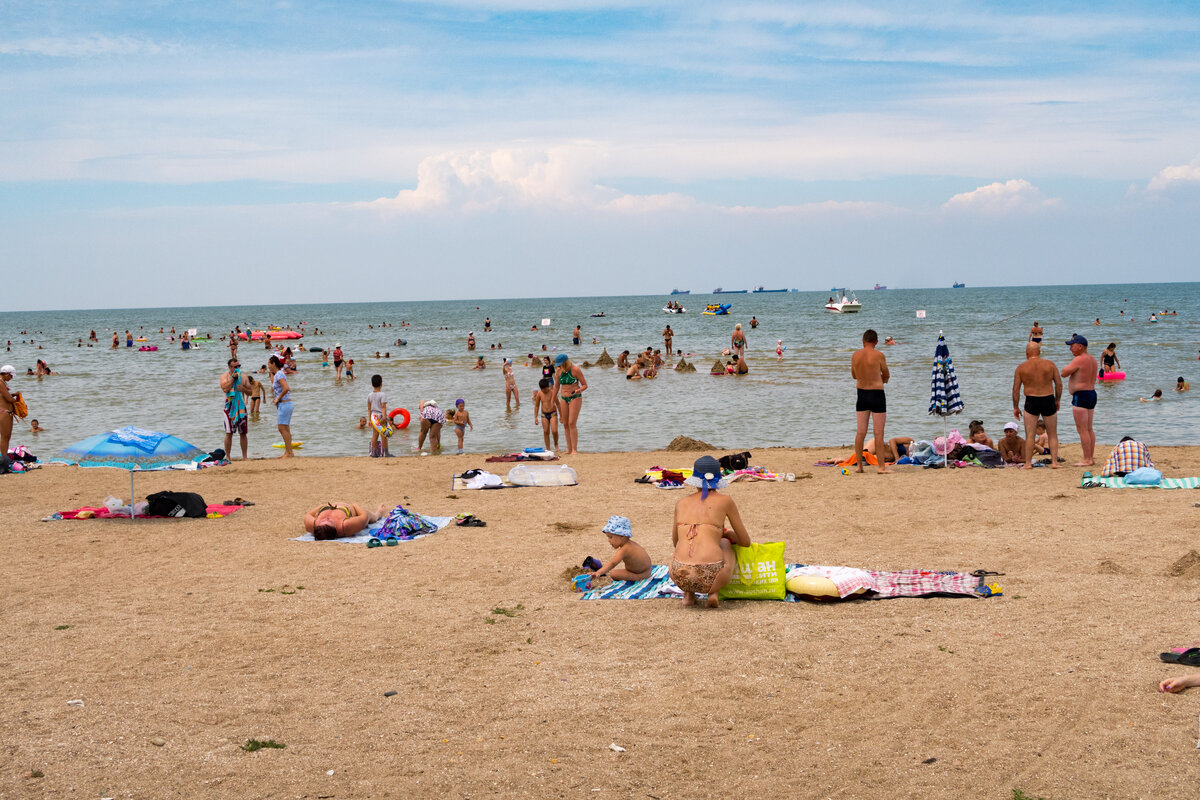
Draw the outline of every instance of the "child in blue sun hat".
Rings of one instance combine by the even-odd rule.
[[[612,559],[602,567],[592,573],[593,579],[607,574],[614,580],[636,581],[650,578],[652,570],[652,562],[646,550],[632,539],[633,534],[630,520],[624,516],[612,515],[601,531],[606,535],[610,546],[617,551]]]

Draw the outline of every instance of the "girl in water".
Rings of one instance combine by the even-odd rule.
[[[672,530],[672,539],[675,549],[669,569],[670,577],[684,593],[683,604],[688,607],[696,603],[696,594],[707,594],[707,605],[711,608],[719,607],[718,591],[730,582],[737,562],[731,545],[749,546],[751,542],[736,505],[730,497],[718,494],[717,490],[727,487],[728,481],[721,477],[720,465],[714,457],[705,455],[694,463],[692,476],[684,480],[687,484],[699,488],[698,492],[680,499],[675,506]],[[727,519],[733,532],[726,532],[724,528]]]
[[[511,410],[511,402],[515,399],[517,411],[520,406],[518,390],[513,372],[511,359],[504,359],[503,364],[503,372],[505,383],[506,407],[506,411]]]
[[[555,359],[555,365],[557,372],[555,380],[559,395],[559,417],[564,427],[564,435],[566,442],[566,455],[578,453],[578,437],[577,422],[582,403],[582,394],[587,388],[587,383],[580,368],[572,363],[567,354],[558,354]]]

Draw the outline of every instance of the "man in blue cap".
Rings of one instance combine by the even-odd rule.
[[[1088,342],[1086,338],[1078,334],[1074,334],[1066,343],[1075,358],[1061,371],[1061,376],[1068,379],[1068,390],[1072,396],[1072,409],[1076,427],[1079,435],[1083,457],[1075,466],[1089,466],[1094,464],[1095,435],[1093,427],[1093,418],[1097,400],[1095,385],[1098,373],[1097,360],[1087,352]]]

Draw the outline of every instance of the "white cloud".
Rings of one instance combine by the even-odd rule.
[[[177,52],[181,49],[178,44],[161,43],[128,36],[89,35],[77,37],[40,37],[0,42],[0,55],[31,55],[64,58],[79,58],[107,56],[157,55]]]
[[[540,207],[564,210],[609,210],[617,212],[659,211],[694,206],[696,201],[679,194],[631,195],[597,184],[594,179],[597,167],[604,157],[596,148],[584,146],[563,146],[541,149],[532,147],[498,149],[488,152],[446,153],[424,158],[418,167],[416,189],[399,191],[395,197],[383,198],[362,205],[395,212],[447,211],[478,211]]]
[[[1167,191],[1175,187],[1191,187],[1200,186],[1200,157],[1187,164],[1169,166],[1161,170],[1152,178],[1147,186],[1147,192],[1158,192]]]
[[[997,182],[983,186],[971,191],[954,195],[941,208],[946,211],[974,211],[990,214],[1024,212],[1057,207],[1061,205],[1061,199],[1044,197],[1038,188],[1025,179],[1012,179],[1002,183]]]

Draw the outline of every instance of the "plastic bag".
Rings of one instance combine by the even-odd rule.
[[[786,595],[786,567],[784,563],[784,542],[771,543],[753,543],[748,547],[734,545],[733,549],[737,559],[737,565],[732,581],[719,591],[720,599],[756,599],[783,600]]]
[[[578,484],[577,475],[574,469],[565,465],[533,464],[519,464],[511,469],[507,476],[508,482],[520,486],[566,486]]]
[[[123,501],[119,498],[109,495],[103,502],[103,506],[111,512],[114,513],[119,509],[123,507],[124,505]]]

